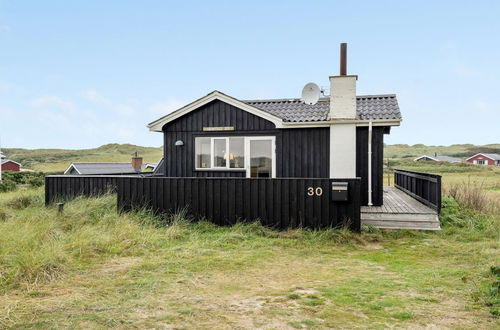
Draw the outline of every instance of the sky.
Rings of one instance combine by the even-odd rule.
[[[357,95],[396,93],[403,117],[402,126],[393,128],[384,141],[389,144],[422,144],[435,145],[500,143],[500,1],[168,1],[43,1],[0,1],[0,135],[3,147],[38,148],[90,148],[109,143],[129,143],[146,146],[162,146],[162,133],[150,132],[146,124],[215,90],[243,99],[299,97],[303,86],[310,81],[328,88],[328,77],[339,73],[339,43],[348,42],[348,73],[358,75]]]

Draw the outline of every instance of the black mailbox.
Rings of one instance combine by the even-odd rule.
[[[332,191],[331,195],[332,197],[332,201],[348,201],[348,182],[332,182]]]

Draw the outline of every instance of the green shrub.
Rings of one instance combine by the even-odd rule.
[[[16,184],[29,184],[34,187],[38,187],[43,185],[44,181],[45,173],[41,172],[15,172],[7,171],[2,173],[5,179],[12,181]]]
[[[472,210],[460,205],[452,196],[444,196],[442,200],[442,208],[440,217],[441,225],[444,227],[452,227],[463,228],[480,231],[490,228],[493,224],[493,218],[485,214]]]
[[[24,209],[31,205],[33,201],[33,198],[29,195],[20,195],[10,200],[7,204],[10,207],[17,210]]]
[[[44,185],[44,178],[42,177],[33,177],[27,182],[33,187],[39,187]]]
[[[490,313],[494,316],[500,318],[500,265],[490,267],[491,275],[492,279],[486,290],[485,295],[485,304],[490,307]]]
[[[0,192],[6,192],[15,190],[17,187],[15,182],[9,179],[3,179],[1,183],[0,181]]]

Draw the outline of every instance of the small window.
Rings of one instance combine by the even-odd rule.
[[[481,165],[485,165],[486,163],[486,161],[484,160],[477,160],[477,164]]]
[[[196,168],[211,168],[211,139],[209,138],[196,138],[195,141],[196,164]]]

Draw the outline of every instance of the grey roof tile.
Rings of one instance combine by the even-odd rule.
[[[460,159],[444,155],[438,155],[433,158],[435,158],[439,160],[439,161],[454,162],[460,162]]]
[[[130,174],[137,173],[132,167],[131,163],[116,163],[94,162],[75,162],[77,163],[72,163],[73,167],[79,172],[83,175],[106,174]]]
[[[500,156],[499,154],[489,153],[483,153],[481,154],[491,159],[496,160],[500,160]]]
[[[270,113],[281,118],[286,122],[307,122],[324,121],[328,119],[330,100],[329,98],[321,98],[315,105],[306,105],[299,99],[280,99],[258,100],[245,100],[243,102]],[[373,95],[357,96],[357,119],[366,120],[400,120],[402,119],[397,100],[394,94],[386,95]]]

